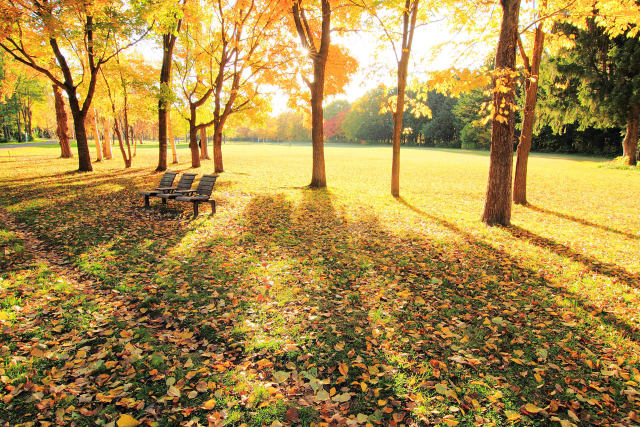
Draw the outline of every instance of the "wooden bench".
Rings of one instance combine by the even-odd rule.
[[[168,171],[163,174],[158,187],[153,190],[147,191],[139,191],[138,193],[144,196],[145,207],[149,207],[149,197],[165,192],[162,189],[170,188],[172,185],[174,180],[177,175],[177,172],[172,172]]]
[[[162,199],[162,204],[166,204],[167,200],[174,199],[180,195],[186,194],[191,191],[191,187],[197,175],[192,173],[183,173],[176,187],[167,188],[162,192],[153,196]]]
[[[211,197],[212,190],[219,175],[204,175],[201,179],[195,191],[192,190],[188,193],[184,192],[176,197],[175,198],[176,201],[193,203],[194,213],[194,218],[198,216],[200,203],[210,203],[213,215],[216,211],[216,202]]]

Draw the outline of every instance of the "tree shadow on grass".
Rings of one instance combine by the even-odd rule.
[[[124,410],[139,420],[169,424],[185,423],[195,418],[259,425],[290,421],[286,411],[294,406],[301,425],[321,421],[341,426],[363,416],[370,423],[438,424],[450,420],[466,425],[474,423],[508,423],[508,410],[520,416],[524,423],[549,423],[552,415],[568,420],[568,408],[587,424],[628,421],[627,414],[639,406],[623,394],[623,378],[636,363],[618,361],[614,342],[593,332],[600,325],[587,311],[584,322],[558,304],[558,297],[570,299],[536,272],[522,267],[520,261],[477,239],[449,222],[407,206],[463,236],[466,244],[444,243],[424,235],[396,236],[379,223],[377,216],[363,212],[354,217],[341,211],[327,190],[302,190],[302,200],[296,203],[282,194],[254,196],[225,228],[216,221],[166,222],[154,217],[138,217],[101,228],[109,213],[125,219],[132,211],[117,198],[86,227],[94,230],[83,247],[105,245],[90,254],[107,263],[119,283],[133,287],[112,294],[104,308],[105,324],[83,330],[88,340],[74,341],[92,362],[100,357],[111,364],[81,376],[98,385],[86,408],[113,422]],[[77,219],[70,203],[60,211],[45,211],[46,222],[62,233]],[[94,199],[80,199],[80,212],[89,215]],[[545,413],[522,412],[526,402],[545,409]],[[83,230],[74,226],[66,231],[73,239],[83,236]],[[65,378],[74,382],[82,365],[78,364]],[[70,306],[69,313],[78,317],[85,312]],[[31,350],[29,338],[25,336],[23,352]],[[108,252],[120,246],[125,257]],[[601,406],[581,404],[595,398]],[[214,409],[201,409],[212,398]],[[123,382],[134,385],[124,390],[118,387]],[[113,404],[105,402],[114,389]],[[170,391],[170,382],[181,392]],[[618,341],[625,338],[612,331]]]
[[[520,411],[520,405],[532,401],[561,415],[572,405],[573,396],[558,393],[555,383],[570,384],[593,380],[609,382],[607,378],[579,363],[582,357],[590,363],[610,363],[609,344],[588,330],[599,321],[591,319],[589,324],[577,322],[575,315],[559,306],[559,298],[579,302],[578,298],[546,282],[539,272],[520,267],[520,261],[476,239],[446,221],[433,217],[434,221],[465,235],[468,246],[448,245],[417,235],[405,239],[392,235],[381,226],[375,216],[364,214],[354,221],[335,209],[330,192],[305,190],[298,205],[281,195],[256,196],[247,206],[241,221],[245,230],[235,242],[243,254],[251,253],[260,267],[250,275],[254,286],[241,288],[248,304],[244,319],[252,326],[246,330],[248,360],[275,359],[274,371],[289,371],[289,380],[279,381],[283,396],[294,396],[301,408],[312,408],[324,422],[340,423],[359,412],[386,424],[391,421],[440,422],[452,403],[465,410],[450,415],[460,422],[473,422],[476,415],[486,422],[503,420],[505,409]],[[489,382],[507,398],[495,404],[490,412],[475,412],[472,400],[482,399],[491,407],[490,389],[476,388],[473,381]],[[584,408],[579,415],[585,423],[609,417],[624,417],[609,407],[606,415]],[[545,373],[545,381],[535,381],[530,370],[535,368]],[[282,349],[292,343],[299,351],[288,352]],[[275,342],[275,346],[258,347],[264,340]],[[625,405],[621,394],[616,404]]]
[[[640,289],[640,275],[630,273],[623,268],[615,264],[611,263],[602,262],[593,257],[579,253],[567,246],[557,242],[555,240],[540,236],[520,227],[513,225],[504,229],[512,234],[515,238],[522,239],[538,247],[549,250],[564,258],[568,258],[574,261],[582,264],[588,269],[596,273],[607,276],[632,288]]]
[[[609,232],[621,235],[630,239],[639,240],[640,236],[635,234],[619,230],[609,226],[599,224],[568,214],[555,211],[538,206],[530,204],[526,204],[525,207],[534,211],[555,216],[559,218],[571,221],[587,226],[600,229]]]
[[[604,312],[586,298],[558,286],[554,286],[546,280],[542,280],[538,283],[547,288],[551,292],[564,298],[579,306],[585,311],[598,318],[604,323],[613,327],[624,336],[640,344],[640,330],[635,326],[613,314]],[[634,281],[633,276],[616,266],[607,265],[607,270],[601,270],[593,267],[601,264],[596,260],[574,252],[569,248],[547,239],[536,236],[529,232],[523,233],[523,229],[513,226],[503,228],[519,239],[524,235],[528,236],[527,240],[543,248],[551,249],[559,255],[582,263],[587,267],[601,274],[608,274],[603,271],[621,273],[613,277],[620,279],[624,278],[623,283],[632,286],[637,286],[638,281]],[[485,253],[487,257],[494,252],[518,264],[517,260],[511,259],[510,255],[478,239],[470,233],[463,230],[454,224],[444,219],[428,213],[412,205],[400,197],[399,201],[410,209],[419,214],[464,237],[469,244]],[[555,251],[556,246],[562,246],[562,250]],[[514,229],[519,230],[514,233]]]

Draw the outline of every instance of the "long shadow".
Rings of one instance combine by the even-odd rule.
[[[611,263],[602,262],[592,257],[577,252],[565,245],[548,238],[540,236],[520,227],[512,226],[504,228],[516,238],[525,240],[541,248],[549,250],[562,257],[565,257],[580,263],[593,272],[607,276],[628,286],[636,289],[640,288],[640,275],[630,273],[623,268],[615,264]]]
[[[551,240],[541,237],[515,226],[504,228],[518,238],[525,238],[532,243],[543,248],[551,249],[559,255],[568,257],[583,264],[594,271],[620,279],[626,284],[632,287],[638,287],[640,283],[640,277],[630,274],[617,266],[609,264],[603,264],[592,258],[576,253],[569,248]],[[604,312],[586,299],[565,289],[554,286],[545,280],[539,283],[546,287],[551,293],[558,294],[581,307],[588,312],[598,317],[602,322],[615,328],[629,338],[640,343],[640,329],[619,318],[613,314]],[[478,239],[470,233],[461,229],[457,226],[444,219],[428,213],[414,206],[402,198],[398,198],[399,202],[413,211],[464,237],[468,243],[481,250],[489,257],[492,252],[511,261],[518,264],[518,260],[512,260],[510,255]]]
[[[462,425],[470,425],[492,410],[498,423],[507,423],[503,403],[491,409],[489,400],[498,389],[514,410],[525,402],[536,402],[539,407],[574,408],[575,393],[557,393],[557,384],[599,383],[599,387],[624,386],[570,360],[568,344],[587,348],[605,366],[616,362],[609,344],[587,329],[568,327],[567,318],[556,315],[555,296],[565,294],[508,254],[481,241],[450,222],[424,212],[401,200],[408,208],[463,236],[469,245],[444,244],[424,235],[397,237],[385,229],[374,215],[361,214],[355,219],[339,210],[329,191],[302,190],[302,200],[296,204],[283,195],[255,195],[228,228],[212,223],[167,222],[156,212],[139,215],[130,206],[117,202],[134,190],[130,183],[92,222],[81,225],[92,230],[82,248],[105,244],[116,256],[99,254],[116,276],[112,286],[125,283],[139,284],[140,289],[123,297],[111,292],[114,303],[105,313],[107,324],[88,332],[89,342],[78,342],[77,348],[91,347],[87,355],[110,351],[107,357],[118,363],[105,381],[104,368],[84,375],[90,384],[99,381],[101,394],[126,376],[128,382],[136,382],[131,395],[142,405],[127,409],[137,420],[155,421],[162,425],[185,423],[197,416],[203,423],[211,413],[200,409],[209,392],[187,399],[185,387],[180,404],[194,410],[181,414],[174,399],[159,403],[168,393],[168,377],[181,387],[216,381],[216,411],[225,412],[232,407],[241,418],[233,422],[267,426],[275,417],[286,423],[285,411],[260,412],[262,408],[248,405],[253,380],[283,392],[273,407],[299,407],[300,413],[333,425],[342,425],[359,414],[371,415],[377,424],[438,425],[452,404]],[[75,240],[84,237],[82,228],[73,224],[79,219],[67,203],[60,211],[48,207],[41,213],[55,230],[41,230],[57,246],[65,245],[53,235],[65,231]],[[584,406],[577,412],[588,420],[620,421],[628,411],[617,411],[616,406],[626,402],[618,391],[603,408]],[[137,326],[131,343],[146,352],[137,362],[125,344],[131,325]],[[348,400],[314,399],[318,385]],[[81,214],[95,208],[89,185],[87,198],[77,201]],[[545,367],[544,382],[535,381],[531,370],[537,365]],[[82,406],[97,411],[105,407],[95,400]],[[286,380],[276,380],[274,372],[286,372],[291,376]],[[102,227],[112,214],[119,218],[113,225]],[[437,385],[456,391],[444,397]],[[118,255],[117,246],[125,245],[121,252],[133,255],[128,258]],[[567,418],[564,409],[548,410]],[[522,351],[518,362],[513,362],[513,353]],[[120,333],[103,335],[108,328]],[[568,368],[548,368],[547,363]],[[574,294],[566,297],[579,303]],[[112,279],[101,277],[103,285]]]
[[[624,236],[630,239],[639,240],[640,236],[635,234],[619,230],[609,226],[599,224],[571,215],[551,210],[531,204],[528,204],[524,206],[534,211],[555,216],[559,218],[575,222],[583,225],[588,226]]]
[[[515,340],[525,354],[537,354],[541,332],[557,359],[565,363],[564,350],[552,344],[577,333],[578,346],[587,346],[600,357],[608,357],[604,349],[607,345],[584,329],[576,331],[562,319],[540,308],[557,307],[556,297],[560,296],[578,305],[592,317],[593,308],[588,302],[551,284],[536,272],[522,267],[518,259],[477,239],[445,220],[425,213],[404,202],[408,207],[465,237],[469,247],[440,244],[422,235],[400,238],[389,233],[378,222],[377,217],[362,215],[359,220],[348,219],[335,209],[330,192],[305,190],[301,203],[295,205],[283,195],[255,197],[246,208],[243,219],[248,235],[245,242],[238,241],[244,252],[253,251],[257,258],[289,263],[302,276],[295,284],[304,288],[303,305],[298,301],[288,302],[281,311],[303,312],[305,316],[292,318],[284,328],[289,331],[297,327],[299,336],[307,337],[303,351],[323,375],[339,376],[334,367],[357,354],[367,366],[388,365],[405,375],[415,374],[420,363],[436,357],[442,361],[460,360],[460,354],[474,354],[478,359],[465,366],[463,374],[451,371],[450,381],[465,389],[462,378],[488,375],[503,363],[500,358]],[[534,397],[545,401],[553,391],[552,383],[541,385],[532,380],[523,380],[527,366],[508,364],[500,368],[509,383],[523,383],[520,396],[528,401]],[[618,330],[620,334],[638,342],[640,336],[632,327],[613,316],[603,315],[594,317]],[[390,383],[398,380],[382,376],[378,385],[383,395],[399,401],[404,399]],[[460,321],[474,339],[460,351],[460,335],[453,339],[448,331],[460,329]],[[362,391],[353,395],[351,402],[354,407],[367,408],[372,398]],[[512,327],[496,336],[490,322],[502,323],[504,318]],[[423,337],[416,342],[400,338],[417,332]],[[413,354],[413,359],[405,363],[396,359],[403,354]],[[276,357],[289,361],[281,352],[273,351]],[[558,372],[558,380],[564,375],[574,373]],[[487,282],[486,273],[496,277]],[[306,316],[311,314],[314,321],[308,321]],[[361,372],[352,367],[356,376]]]

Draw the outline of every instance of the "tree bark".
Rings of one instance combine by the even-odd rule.
[[[539,70],[545,35],[542,29],[542,23],[536,28],[531,65],[529,72],[528,85],[526,86],[525,103],[523,118],[522,130],[518,146],[514,181],[513,196],[514,203],[523,205],[527,204],[527,174],[528,158],[531,148],[533,131],[536,115],[537,92],[539,81]]]
[[[32,110],[31,108],[28,104],[25,108],[25,132],[27,136],[28,141],[33,141],[32,126]],[[29,100],[26,101],[29,102]]]
[[[221,150],[222,140],[222,130],[220,126],[214,124],[214,136],[213,147],[214,165],[214,169],[216,173],[220,173],[224,171],[223,159]]]
[[[190,110],[189,129],[189,138],[190,142],[189,145],[191,152],[192,164],[192,168],[198,168],[201,166],[200,159],[199,149],[197,141],[196,111],[195,104],[191,104]]]
[[[640,106],[633,106],[628,116],[626,134],[623,143],[623,156],[625,159],[627,165],[634,166],[637,164],[637,159],[638,143],[640,123],[639,124],[640,116]]]
[[[73,118],[76,141],[78,151],[79,165],[79,171],[89,172],[93,170],[91,162],[91,158],[88,144],[85,126],[85,120],[86,114],[80,109],[74,88],[70,89],[72,90],[66,89],[69,95],[69,102],[71,113]]]
[[[158,165],[155,171],[165,171],[167,168],[167,133],[168,113],[169,105],[167,101],[163,96],[167,94],[171,89],[171,72],[172,58],[177,34],[180,30],[182,21],[180,18],[177,23],[175,33],[170,33],[162,35],[163,55],[160,76],[160,89],[161,95],[158,104],[158,126],[159,154]]]
[[[61,149],[61,158],[73,158],[69,142],[66,112],[64,106],[64,101],[59,87],[55,84],[53,84],[54,100],[56,115],[56,124],[57,122],[56,132]]]
[[[330,44],[331,18],[331,5],[329,0],[322,0],[322,18],[319,49],[316,48],[313,38],[305,28],[308,28],[308,23],[301,7],[300,0],[296,0],[293,5],[292,11],[297,32],[304,48],[308,49],[313,63],[313,74],[314,80],[311,82],[307,81],[311,95],[312,125],[312,150],[313,156],[311,188],[326,188],[326,178],[324,157],[323,108],[325,77],[325,71]]]
[[[518,20],[520,0],[501,0],[503,15],[496,56],[495,67],[493,102],[493,116],[489,176],[485,203],[482,221],[489,225],[510,225],[511,203],[513,151],[515,91],[514,85],[516,50],[518,30]],[[510,90],[504,91],[498,90],[505,87]]]
[[[392,163],[391,194],[395,197],[399,197],[399,188],[400,152],[403,125],[404,105],[408,69],[408,65],[417,15],[418,0],[406,0],[403,15],[403,35],[400,59],[398,63],[397,86],[397,96],[396,109],[393,115],[394,123],[392,145]]]
[[[203,159],[210,159],[208,152],[207,137],[206,131],[206,127],[202,127],[200,130],[200,137],[201,141],[200,150],[200,158]]]
[[[117,118],[114,118],[114,130],[119,143],[119,147],[125,164],[125,168],[130,168],[132,163],[131,148],[128,139],[125,135],[127,145],[128,155],[124,147],[122,135],[119,124]]]
[[[93,124],[94,142],[96,147],[97,157],[97,161],[102,161],[103,159],[103,150],[101,144],[99,132],[98,127],[97,117],[97,113],[94,106],[93,111],[94,115],[93,120]]]
[[[314,67],[317,71],[314,70],[314,81],[311,98],[312,118],[312,153],[313,157],[312,176],[310,187],[315,188],[322,188],[326,187],[326,178],[324,157],[323,136],[323,110],[324,68]],[[317,79],[322,78],[322,83]]]
[[[103,155],[105,159],[112,159],[113,153],[112,155],[112,150],[110,126],[110,122],[109,118],[105,115],[103,115],[102,119],[104,135],[103,144]]]
[[[167,112],[167,127],[168,139],[171,147],[172,153],[172,163],[177,165],[178,161],[177,152],[174,138],[172,128],[170,114],[170,109],[168,109]]]

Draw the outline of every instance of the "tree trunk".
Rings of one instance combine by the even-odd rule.
[[[73,158],[69,142],[66,112],[64,106],[64,100],[62,96],[60,88],[57,85],[53,84],[55,111],[56,109],[56,124],[57,122],[56,132],[61,149],[61,158]]]
[[[391,191],[392,196],[399,197],[399,180],[400,158],[400,149],[403,123],[404,105],[407,71],[407,63],[401,60],[398,70],[397,97],[396,110],[393,115],[394,122],[392,146],[392,168]]]
[[[71,93],[67,90],[69,97],[69,102],[74,124],[74,128],[78,152],[79,164],[79,171],[89,172],[93,170],[91,162],[91,158],[87,138],[85,124],[85,117],[80,108],[76,96],[75,90],[72,90]]]
[[[511,214],[512,169],[513,159],[514,113],[515,96],[514,81],[520,0],[501,0],[503,15],[496,56],[493,98],[493,115],[489,174],[485,205],[482,220],[489,225],[509,225]],[[507,91],[500,91],[506,87]]]
[[[172,153],[172,163],[177,165],[178,161],[177,152],[171,124],[170,114],[170,110],[167,110],[167,123],[168,139],[171,147]]]
[[[125,164],[125,168],[130,168],[132,163],[131,149],[125,132],[125,137],[127,141],[128,156],[124,147],[122,135],[117,118],[114,118],[114,130],[116,134],[119,143],[119,147]]]
[[[310,185],[313,188],[322,188],[326,187],[326,180],[324,156],[323,125],[323,106],[324,66],[321,72],[314,73],[315,78],[312,90],[311,104],[312,110],[312,146],[313,156],[312,179]],[[317,80],[319,75],[322,75],[321,80]]]
[[[627,128],[625,137],[623,141],[623,155],[628,166],[635,166],[637,162],[638,141],[639,135],[640,106],[634,106],[632,108],[627,121]]]
[[[18,109],[16,115],[17,135],[17,142],[22,142],[22,133],[20,115],[20,109]]]
[[[201,141],[200,150],[201,148],[200,157],[201,159],[205,159],[209,160],[210,158],[208,154],[208,149],[207,138],[206,127],[202,127],[200,130],[200,137]]]
[[[176,39],[176,35],[180,30],[182,20],[178,20],[175,33],[164,34],[162,37],[163,49],[163,54],[160,78],[160,89],[161,95],[158,104],[158,126],[159,154],[158,165],[155,171],[165,171],[167,168],[167,129],[169,104],[163,96],[167,94],[171,89],[171,73],[172,57]]]
[[[192,104],[190,107],[189,134],[189,139],[190,141],[189,146],[191,151],[192,163],[192,168],[197,168],[201,166],[200,159],[199,149],[197,141],[196,113],[196,107]]]
[[[331,20],[331,4],[329,0],[321,0],[322,16],[319,50],[317,49],[312,37],[308,30],[308,23],[299,1],[293,3],[292,12],[297,32],[304,47],[309,50],[313,65],[313,82],[305,80],[310,88],[312,117],[312,149],[313,157],[312,176],[310,188],[326,188],[326,178],[324,157],[323,112],[323,105],[325,78],[325,71],[330,44]]]
[[[213,154],[214,156],[214,168],[216,173],[224,172],[223,159],[221,150],[222,140],[222,132],[221,127],[216,125],[214,128]]]
[[[536,114],[537,92],[539,81],[539,71],[540,63],[544,42],[544,34],[541,23],[535,30],[535,36],[532,59],[531,68],[525,95],[525,104],[523,118],[522,130],[517,150],[517,156],[514,181],[513,200],[516,204],[527,204],[527,175],[528,157],[531,149],[533,130]]]
[[[103,128],[104,133],[103,146],[103,155],[105,159],[112,159],[113,154],[112,153],[112,139],[110,129],[110,120],[105,114],[102,118]]]
[[[93,129],[95,146],[96,146],[97,157],[97,161],[102,161],[103,159],[103,152],[100,139],[98,127],[97,117],[97,113],[94,107],[93,109],[94,114],[93,121],[94,126]]]
[[[27,137],[29,141],[33,141],[32,128],[32,112],[31,108],[29,106],[25,107],[25,131],[27,135]]]

